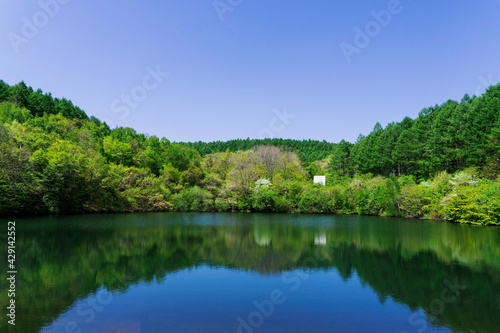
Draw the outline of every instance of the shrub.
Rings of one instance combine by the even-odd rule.
[[[178,211],[213,211],[214,208],[213,195],[208,191],[195,186],[196,187],[181,190],[180,192],[172,197],[172,201],[174,208]]]
[[[300,200],[298,204],[298,211],[305,213],[331,213],[333,210],[333,204],[330,193],[322,186],[320,187],[313,187],[302,192],[300,196]]]
[[[425,196],[424,187],[420,185],[412,184],[408,184],[401,187],[400,202],[400,208],[402,213],[405,217],[412,218],[416,218],[424,216],[424,210],[425,206],[429,203]]]
[[[381,177],[376,177],[368,182],[368,186],[366,190],[367,194],[365,203],[362,213],[371,215],[390,216],[395,216],[399,215],[397,203],[398,187],[400,187],[395,178],[389,178],[385,179]]]
[[[251,211],[256,212],[276,212],[276,204],[279,194],[273,190],[266,187],[256,187],[254,191],[250,197],[250,201]]]

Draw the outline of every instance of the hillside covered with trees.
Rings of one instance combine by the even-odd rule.
[[[282,150],[295,152],[302,162],[309,162],[309,163],[327,158],[332,152],[337,144],[324,141],[310,140],[298,140],[277,138],[255,139],[246,138],[248,139],[239,139],[227,141],[226,142],[220,141],[209,142],[207,143],[200,141],[192,143],[193,142],[181,142],[181,144],[195,149],[203,156],[210,154],[224,152],[228,151],[233,152],[248,150],[250,150],[257,146],[279,146]]]
[[[11,86],[0,80],[0,215],[145,211],[238,211],[359,214],[424,218],[488,225],[500,225],[500,84],[491,87],[481,96],[465,96],[460,102],[452,101],[422,110],[416,119],[406,118],[383,128],[379,123],[368,136],[360,135],[356,143],[342,142],[336,144],[323,141],[271,139],[202,143],[172,143],[167,139],[138,133],[133,129],[120,127],[113,129],[95,117],[89,117],[69,100],[33,89],[22,82]],[[327,186],[312,185],[312,175],[327,174]]]

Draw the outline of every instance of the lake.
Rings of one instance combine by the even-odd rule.
[[[16,219],[16,326],[14,330],[3,315],[0,321],[0,331],[31,332],[223,332],[392,332],[396,333],[449,332],[500,332],[500,228],[477,227],[439,222],[356,216],[207,213],[148,213],[22,218]],[[1,291],[8,289],[6,269],[1,269]],[[2,292],[0,302],[2,309],[8,306],[7,294]],[[2,268],[7,267],[6,256],[1,256]]]

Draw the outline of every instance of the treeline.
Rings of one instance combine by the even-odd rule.
[[[499,85],[492,87],[481,97],[465,98],[461,103],[449,102],[424,112],[415,120],[407,118],[400,123],[390,124],[384,129],[377,125],[374,131],[354,144],[343,141],[323,153],[331,154],[324,159],[311,162],[301,158],[297,152],[306,147],[321,147],[322,142],[272,139],[266,140],[232,140],[231,144],[245,142],[242,147],[221,145],[220,152],[200,154],[194,144],[177,144],[165,139],[138,133],[130,128],[111,128],[95,118],[80,114],[77,107],[39,113],[30,102],[32,94],[42,96],[56,105],[62,101],[32,89],[23,83],[11,87],[2,82],[3,92],[0,107],[0,215],[63,213],[142,211],[235,211],[356,214],[426,218],[487,225],[500,225],[500,186],[497,178],[500,173]],[[327,174],[327,186],[312,185],[312,175]],[[17,100],[18,90],[30,92],[25,105]],[[456,123],[451,119],[463,119],[465,123]],[[445,147],[436,144],[438,139],[443,140]],[[452,158],[445,163],[444,157]],[[424,123],[429,126],[426,133]]]
[[[34,91],[32,87],[27,86],[24,81],[12,86],[10,86],[0,79],[0,102],[7,101],[14,102],[17,106],[28,109],[33,116],[41,116],[45,114],[61,114],[67,118],[88,119],[88,117],[83,110],[76,106],[69,100],[65,98],[60,99],[52,97],[51,93],[45,93],[45,95],[41,89]]]
[[[257,146],[276,146],[285,151],[291,151],[295,152],[301,161],[310,163],[315,161],[324,159],[328,157],[336,146],[336,144],[324,141],[310,140],[299,140],[276,138],[254,139],[246,138],[248,139],[238,139],[226,141],[215,141],[206,143],[201,141],[195,142],[180,142],[184,145],[195,149],[203,156],[210,154],[228,151],[233,152],[249,150]]]
[[[415,120],[408,117],[397,123],[390,123],[384,129],[378,122],[370,134],[366,136],[360,135],[355,144],[343,141],[336,146],[331,157],[331,173],[338,177],[351,177],[359,173],[369,173],[386,176],[395,175],[411,175],[422,181],[441,171],[452,173],[468,167],[482,167],[484,176],[493,180],[500,172],[500,84],[488,88],[486,92],[480,97],[465,95],[460,102],[449,100],[445,104],[423,109]]]

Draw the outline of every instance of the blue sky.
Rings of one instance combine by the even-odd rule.
[[[378,120],[383,126],[408,116],[415,117],[422,108],[485,91],[485,85],[500,81],[500,0],[445,0],[441,1],[407,0],[312,1],[308,0],[161,0],[149,1],[43,0],[39,1],[4,1],[0,3],[0,78],[12,85],[24,79],[27,84],[59,97],[67,97],[88,113],[115,126],[129,126],[141,132],[168,138],[172,141],[206,141],[268,136],[298,139],[313,139],[337,142],[342,139],[354,141],[360,133],[368,134]],[[357,51],[346,57],[340,46],[348,44]],[[381,15],[377,23],[373,13]]]

